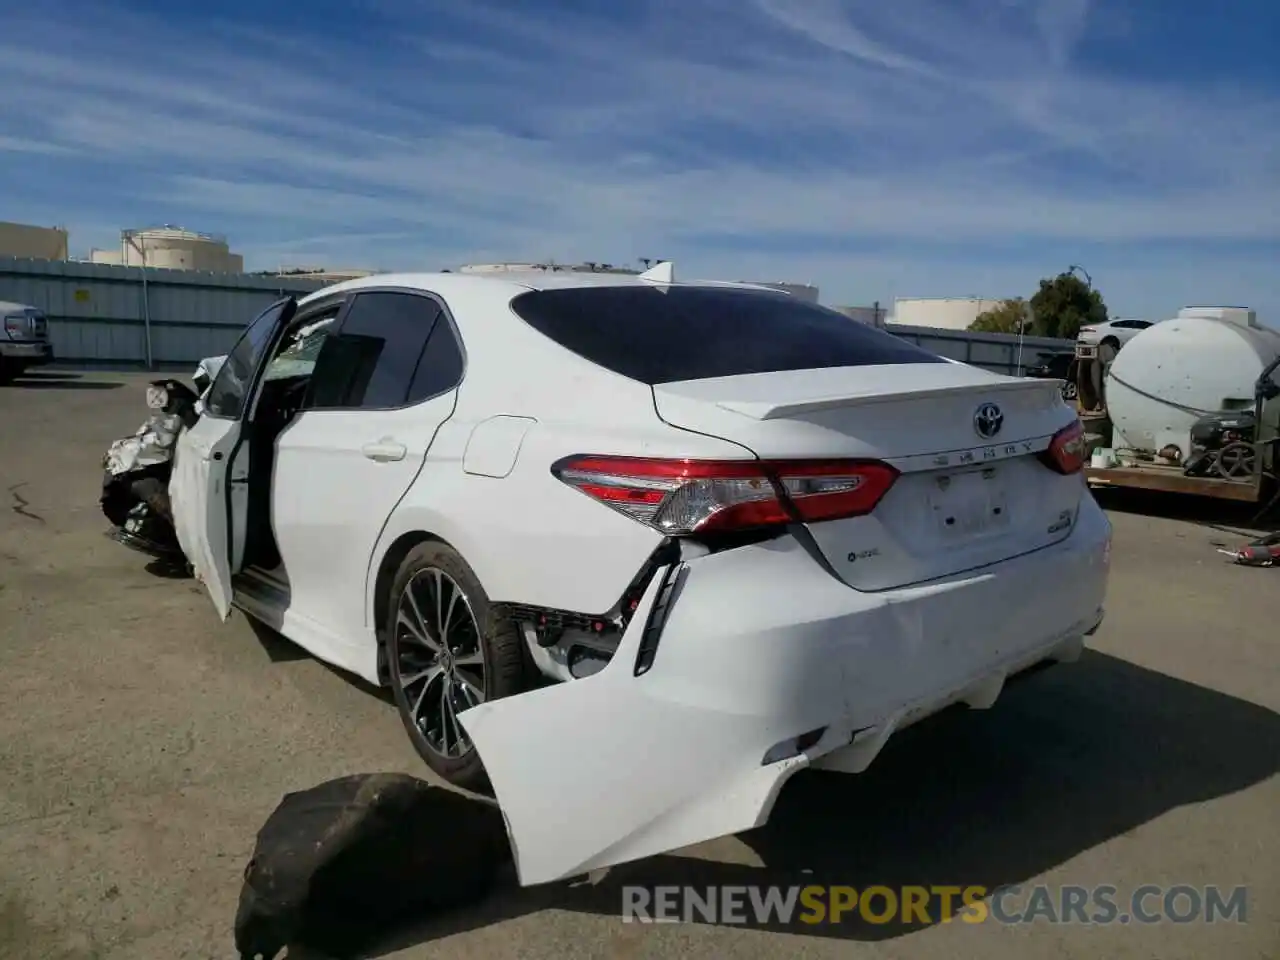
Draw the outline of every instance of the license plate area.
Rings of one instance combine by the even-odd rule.
[[[1010,509],[1002,469],[996,465],[972,470],[937,474],[932,477],[927,499],[936,529],[947,540],[965,539],[1002,532],[1010,526]]]

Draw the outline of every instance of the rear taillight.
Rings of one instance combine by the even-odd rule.
[[[1073,474],[1081,470],[1086,459],[1084,427],[1078,419],[1055,434],[1048,448],[1039,455],[1042,461],[1053,470],[1065,475]]]
[[[9,316],[4,318],[4,327],[6,335],[11,339],[25,339],[27,328],[27,321],[25,317],[21,316]]]
[[[560,480],[625,515],[669,535],[720,533],[801,522],[814,522],[857,516],[871,512],[897,479],[898,471],[884,462],[855,460],[793,461],[720,461],[579,455],[563,459],[552,466],[552,473]]]

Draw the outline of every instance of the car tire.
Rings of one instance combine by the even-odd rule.
[[[8,385],[14,382],[21,373],[22,369],[21,365],[0,358],[0,385]]]
[[[524,641],[515,622],[499,615],[468,563],[448,545],[433,541],[417,545],[404,559],[391,586],[385,629],[388,678],[403,724],[417,752],[432,771],[451,784],[464,789],[482,791],[489,785],[480,756],[456,719],[456,714],[478,702],[496,700],[525,690]]]

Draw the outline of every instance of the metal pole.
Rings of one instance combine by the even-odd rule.
[[[144,265],[140,268],[142,273],[142,294],[144,318],[144,334],[147,369],[154,369],[154,363],[152,341],[151,321],[149,309],[149,295],[144,254]]]
[[[154,369],[151,321],[149,309],[149,294],[146,267],[146,255],[144,247],[137,244],[130,232],[121,233],[126,245],[126,264],[127,262],[127,246],[132,246],[139,252],[141,258],[140,269],[142,283],[141,290],[142,308],[144,327],[144,343],[145,363],[148,370]]]

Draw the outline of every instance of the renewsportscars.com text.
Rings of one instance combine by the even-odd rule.
[[[734,925],[772,926],[854,923],[920,925],[958,921],[971,924],[996,922],[1005,925],[1034,923],[1099,925],[1126,924],[1247,922],[1247,887],[1142,885],[1125,894],[1112,885],[1084,886],[1014,885],[991,889],[983,886],[813,886],[623,887],[622,917],[625,922],[698,922]]]

